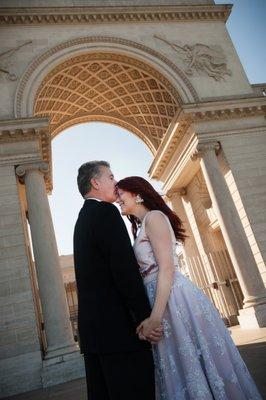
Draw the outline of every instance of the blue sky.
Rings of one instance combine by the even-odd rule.
[[[74,225],[83,201],[77,190],[76,181],[77,169],[84,162],[95,159],[101,159],[110,161],[114,173],[117,179],[131,175],[138,175],[148,178],[147,172],[153,158],[149,150],[141,140],[133,134],[119,127],[110,124],[96,123],[77,125],[64,131],[52,141],[53,161],[53,174],[54,186],[53,193],[49,198],[58,246],[59,254],[72,254],[72,238]],[[266,34],[265,22],[266,12],[266,0],[235,0],[230,2],[234,7],[228,22],[227,27],[249,80],[252,84],[266,82],[266,54],[265,50]],[[158,191],[161,186],[158,182],[152,182]],[[224,4],[225,1],[216,0],[216,4]]]
[[[233,8],[227,23],[227,27],[242,64],[251,83],[266,83],[266,53],[265,49],[266,37],[266,0],[232,0],[227,2],[223,0],[216,0],[215,4],[233,4]]]

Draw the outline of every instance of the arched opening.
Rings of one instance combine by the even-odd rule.
[[[135,175],[140,175],[149,180],[147,171],[152,160],[153,156],[148,147],[135,135],[131,132],[112,124],[95,122],[81,124],[68,128],[55,137],[52,142],[53,166],[53,176],[54,188],[52,193],[49,197],[50,205],[54,221],[59,250],[59,254],[67,254],[72,248],[72,233],[76,216],[84,201],[78,191],[76,180],[78,167],[83,163],[95,159],[107,160],[110,163],[116,179],[118,180],[126,176]],[[161,183],[157,181],[151,181],[158,191],[161,187]],[[71,230],[70,234],[67,230]]]
[[[129,175],[139,175],[149,180],[147,172],[153,158],[151,151],[140,138],[125,129],[113,124],[93,122],[73,126],[63,131],[52,140],[53,167],[53,178],[54,188],[49,200],[56,237],[59,255],[60,263],[74,336],[77,340],[77,300],[73,256],[73,235],[74,227],[79,211],[83,204],[83,200],[78,191],[76,180],[78,167],[83,163],[90,160],[101,159],[109,161],[113,172],[117,180]],[[153,186],[160,191],[161,183],[157,181],[152,181]],[[130,235],[130,222],[124,217]]]

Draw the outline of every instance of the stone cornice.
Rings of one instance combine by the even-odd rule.
[[[29,141],[38,138],[40,146],[42,161],[49,166],[49,171],[46,171],[45,177],[46,186],[49,193],[52,189],[51,159],[51,138],[49,130],[49,120],[46,118],[23,118],[19,119],[15,119],[11,120],[0,121],[0,143],[7,143]],[[25,164],[25,157],[19,154],[10,158],[10,162],[18,164],[23,161]],[[25,166],[28,162],[32,163],[34,157],[29,156],[27,160]]]
[[[255,116],[262,115],[266,115],[266,97],[254,97],[256,98],[251,98],[232,100],[233,99],[228,100],[203,102],[191,104],[187,104],[183,105],[183,110],[185,114],[189,115],[193,122],[209,121],[218,120],[224,120],[234,118],[242,118]]]
[[[164,184],[163,189],[166,193],[173,190],[179,192],[183,188],[185,188],[192,178],[197,172],[200,167],[199,161],[193,163],[191,159],[191,155],[194,154],[196,148],[198,144],[198,138],[191,132],[183,138],[176,150],[173,157],[172,157],[164,171],[160,173],[160,179],[163,177]],[[178,193],[179,197],[182,193]],[[183,195],[185,195],[183,191]]]
[[[30,118],[19,118],[7,120],[0,120],[0,140],[8,137],[14,137],[20,134],[34,133],[39,134],[40,130],[44,130],[48,128],[49,122],[49,118],[39,118],[34,117]]]
[[[63,24],[120,23],[159,22],[208,21],[213,20],[226,21],[230,14],[232,5],[190,5],[188,6],[138,6],[134,7],[130,6],[120,7],[47,7],[37,8],[33,7],[29,8],[0,8],[0,25],[36,25]]]
[[[178,146],[182,138],[190,131],[190,127],[194,124],[202,122],[224,120],[236,118],[248,118],[253,116],[264,115],[266,114],[266,98],[262,97],[253,98],[216,101],[202,102],[187,104],[182,104],[182,111],[174,118],[174,126],[170,126],[162,142],[157,151],[156,156],[149,170],[150,175],[154,178],[159,180],[162,173],[170,161]],[[215,137],[211,140],[217,140]]]
[[[174,153],[177,147],[180,140],[186,133],[192,121],[189,115],[186,115],[182,112],[178,112],[173,121],[159,147],[155,157],[151,165],[149,170],[149,174],[156,179],[158,179],[167,164]]]

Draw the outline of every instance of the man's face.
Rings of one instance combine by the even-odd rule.
[[[114,176],[110,168],[101,165],[100,170],[101,172],[99,177],[94,179],[97,181],[97,182],[99,193],[104,201],[113,203],[117,200],[116,186],[115,186],[117,182],[115,181]]]

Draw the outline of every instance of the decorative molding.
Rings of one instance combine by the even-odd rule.
[[[175,189],[177,188],[173,189],[170,189],[166,194],[167,197],[171,200],[178,196],[179,197],[183,197],[187,195],[187,190],[184,186],[183,188]]]
[[[17,175],[22,183],[25,183],[25,177],[27,173],[27,172],[36,170],[40,172],[44,175],[46,175],[49,171],[49,166],[48,164],[44,162],[39,162],[41,163],[25,164],[24,164],[17,166],[15,170]]]
[[[249,98],[233,99],[218,101],[214,101],[204,102],[192,104],[184,104],[183,107],[184,113],[189,114],[193,122],[200,122],[220,120],[226,120],[236,118],[241,118],[257,116],[261,115],[266,116],[266,97],[256,97],[254,98]]]
[[[194,122],[208,121],[215,120],[219,120],[237,118],[241,118],[250,117],[258,115],[265,115],[266,111],[266,106],[253,106],[249,107],[239,107],[231,109],[214,110],[210,111],[202,112],[196,112],[192,114],[192,118]]]
[[[0,8],[0,26],[13,25],[46,25],[55,24],[59,25],[76,24],[131,23],[177,22],[192,21],[221,21],[226,22],[230,14],[232,5],[191,5],[189,6],[145,6],[103,7],[43,7],[39,8],[35,7],[25,8]]]
[[[22,47],[31,43],[33,42],[30,40],[29,40],[20,45],[0,53],[0,73],[5,74],[10,81],[16,81],[18,78],[16,74],[14,73],[9,73],[11,72],[7,69],[8,67],[8,59],[16,52]]]
[[[229,136],[233,136],[244,135],[242,136],[249,135],[265,135],[266,125],[266,121],[264,126],[256,126],[244,128],[242,127],[234,129],[224,130],[220,131],[220,130],[217,131],[213,130],[212,132],[204,133],[204,140],[209,141],[219,141]]]
[[[49,166],[49,170],[45,173],[46,186],[49,193],[52,189],[52,174],[51,151],[51,136],[49,130],[49,120],[46,118],[25,118],[23,119],[19,119],[0,121],[0,143],[7,143],[31,141],[37,139],[39,142],[40,149],[43,162]],[[34,158],[34,154],[24,154],[26,155],[17,154],[8,158],[10,162],[15,165],[23,161],[23,164],[30,165],[29,162],[32,162]],[[36,161],[36,154],[35,159]]]
[[[183,137],[182,137],[177,146],[174,153],[168,161],[167,165],[160,173],[157,179],[162,180],[164,183],[163,190],[166,192],[174,188],[178,188],[187,187],[187,186],[193,177],[198,171],[200,168],[199,162],[193,163],[190,158],[191,155],[194,151],[198,142],[198,140],[194,132],[189,128]],[[160,166],[155,170],[153,172],[152,178],[157,175],[157,170]]]
[[[198,43],[191,45],[186,44],[181,46],[176,43],[169,41],[158,36],[154,34],[154,38],[159,40],[171,47],[181,58],[186,65],[185,73],[190,76],[194,74],[194,72],[202,73],[212,78],[217,81],[224,80],[226,75],[232,76],[231,71],[227,67],[226,58],[222,52],[221,47],[213,46],[209,46],[202,43]]]
[[[159,177],[165,168],[171,158],[175,152],[178,145],[180,141],[186,134],[191,124],[191,120],[190,115],[186,115],[180,110],[178,114],[169,128],[159,147],[157,151],[156,156],[149,170],[149,174],[151,174],[154,179],[159,179]]]
[[[27,173],[31,171],[36,171],[42,174],[43,174],[44,180],[49,194],[52,188],[50,179],[51,173],[49,164],[44,162],[37,162],[39,163],[26,164],[24,163],[16,167],[15,171],[17,176],[18,176],[19,180],[22,184],[25,184],[25,178]]]
[[[191,160],[194,161],[195,161],[198,159],[203,157],[205,153],[210,151],[214,151],[216,154],[217,155],[221,148],[221,144],[219,142],[215,141],[210,141],[212,142],[202,142],[198,143],[198,144],[195,151],[191,156]]]
[[[6,128],[2,129],[0,125],[0,143],[3,142],[7,143],[10,142],[16,142],[30,140],[35,136],[40,136],[40,132],[37,128],[36,130],[32,128],[19,128],[19,127],[8,129],[10,128]]]
[[[170,126],[156,154],[156,156],[149,170],[150,175],[156,179],[160,179],[163,172],[171,160],[182,140],[186,138],[190,133],[195,136],[195,143],[193,142],[185,153],[189,156],[189,160],[196,160],[201,156],[196,149],[198,140],[197,133],[198,128],[195,123],[204,122],[237,118],[244,118],[250,116],[265,116],[266,106],[266,98],[259,97],[250,99],[230,99],[221,101],[199,102],[192,104],[183,104],[182,109],[178,114],[173,121],[173,126]],[[211,134],[204,134],[206,142],[213,142],[217,143],[219,137],[250,132],[252,128],[246,129],[242,128],[235,132],[234,130],[218,132]],[[261,128],[255,127],[256,131],[265,132],[265,128]],[[180,152],[183,154],[182,148]]]

